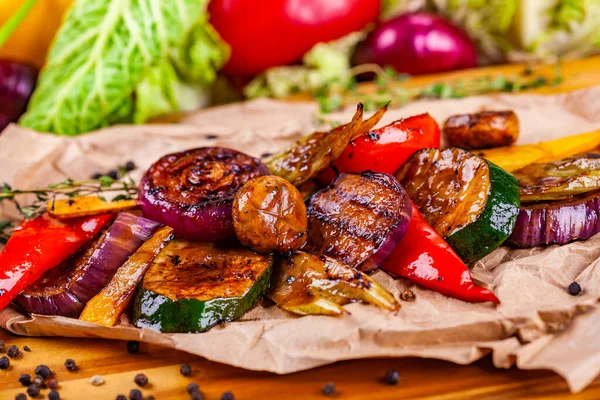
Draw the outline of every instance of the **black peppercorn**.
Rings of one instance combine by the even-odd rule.
[[[4,353],[5,351],[5,344],[4,340],[0,339],[0,353]]]
[[[32,383],[37,385],[43,388],[44,387],[46,386],[45,381],[43,377],[39,375],[37,375],[33,378]]]
[[[46,379],[53,374],[49,367],[45,365],[40,365],[36,367],[35,371],[34,371],[36,375],[40,375],[44,380]]]
[[[115,399],[116,400],[127,400],[126,396],[124,395],[117,395]]]
[[[60,400],[60,397],[58,391],[54,390],[51,390],[48,395],[48,399],[51,400]]]
[[[92,174],[90,177],[90,179],[94,179],[94,180],[98,179],[104,175],[102,174],[97,172],[97,173]]]
[[[400,377],[400,373],[396,370],[389,370],[391,371],[387,371],[384,377],[384,383],[385,383],[389,385],[396,385],[399,381]]]
[[[64,363],[64,365],[67,370],[72,372],[77,370],[78,367],[73,359],[67,359]]]
[[[19,382],[24,386],[29,386],[31,383],[31,378],[29,374],[21,374],[18,379]]]
[[[234,396],[232,392],[226,391],[228,392],[224,392],[221,396],[221,400],[234,400]]]
[[[40,386],[34,383],[30,385],[29,385],[27,389],[27,393],[29,396],[33,398],[39,395],[40,391]]]
[[[58,387],[58,381],[54,378],[50,378],[47,382],[47,384],[48,388],[53,389],[57,389]]]
[[[138,353],[140,345],[138,341],[129,341],[126,343],[126,347],[129,354],[134,354]]]
[[[118,171],[116,170],[110,170],[106,175],[115,180],[118,179]]]
[[[335,384],[331,383],[327,383],[322,387],[321,391],[324,396],[332,396],[335,394],[336,390]]]
[[[190,365],[188,364],[182,364],[180,367],[180,373],[184,376],[190,376],[192,372],[192,369]]]
[[[20,356],[21,354],[21,352],[17,346],[13,345],[8,347],[6,352],[9,358],[16,358]]]
[[[151,395],[147,397],[146,400],[155,400],[155,397],[152,395]]]
[[[199,386],[195,383],[191,383],[187,385],[186,390],[189,394],[193,394],[191,393],[196,392],[200,391]]]
[[[27,400],[27,398],[25,394],[21,393],[20,393],[15,396],[15,400]]]
[[[140,390],[136,389],[132,389],[129,394],[129,399],[132,400],[143,400],[142,392]]]
[[[31,352],[31,350],[26,344],[24,347],[23,345],[23,350],[27,352]]]
[[[137,168],[136,164],[132,161],[130,159],[124,166],[125,170],[129,172],[135,170]]]
[[[581,286],[576,282],[572,282],[568,287],[568,293],[573,296],[576,296],[580,294],[582,290]]]
[[[134,384],[135,382],[138,386],[143,387],[147,385],[148,383],[148,379],[146,375],[142,374],[137,374],[134,379]]]
[[[4,370],[8,369],[10,365],[10,361],[8,357],[4,356],[0,358],[0,370]]]
[[[204,400],[204,396],[201,392],[197,391],[190,394],[190,399],[193,400]]]

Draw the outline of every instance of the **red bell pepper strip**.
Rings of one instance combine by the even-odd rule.
[[[326,170],[320,175],[320,179],[323,184],[329,184],[335,177],[339,173],[371,171],[393,174],[417,151],[426,148],[440,148],[440,129],[436,121],[428,114],[421,114],[412,117],[396,121],[386,126],[370,132],[355,139],[348,145],[342,154],[336,161],[333,168]]]
[[[381,268],[386,271],[406,278],[423,286],[448,296],[469,302],[489,302],[499,303],[498,298],[489,290],[475,285],[467,267],[450,246],[435,231],[423,218],[413,203],[412,213],[407,232],[396,248],[383,264]]]
[[[14,231],[0,255],[0,310],[4,309],[19,293],[37,280],[48,270],[58,265],[76,252],[84,244],[90,240],[112,219],[113,215],[105,214],[95,216],[62,221],[55,219],[47,214],[45,214],[32,220],[26,220]]]

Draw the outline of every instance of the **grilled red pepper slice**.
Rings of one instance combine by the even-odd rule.
[[[407,232],[396,248],[383,264],[382,269],[395,275],[401,276],[430,289],[451,297],[470,302],[489,302],[499,303],[498,298],[489,290],[475,285],[466,265],[445,241],[423,218],[413,203],[413,209]]]
[[[412,117],[396,121],[386,126],[370,132],[355,139],[347,146],[343,153],[336,161],[333,168],[324,171],[320,176],[321,183],[328,184],[340,173],[370,171],[394,174],[416,151],[426,148],[440,148],[440,129],[436,121],[428,114],[421,114]]]
[[[14,231],[0,255],[0,310],[4,309],[20,292],[40,278],[43,273],[59,264],[75,253],[81,246],[91,239],[112,219],[113,215],[106,214],[63,221],[55,219],[47,214],[45,214],[32,220],[25,221]]]

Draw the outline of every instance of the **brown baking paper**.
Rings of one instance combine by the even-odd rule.
[[[63,317],[38,316],[28,317],[10,308],[0,312],[0,326],[20,335],[112,338],[151,342],[193,353],[215,361],[255,370],[265,370],[283,374],[307,369],[345,359],[414,356],[442,359],[466,365],[492,352],[496,367],[507,368],[514,364],[523,369],[550,369],[565,377],[572,391],[580,391],[600,374],[600,234],[584,242],[526,250],[499,249],[473,267],[473,276],[493,289],[501,301],[501,305],[465,303],[419,287],[403,279],[395,281],[382,271],[373,276],[396,296],[408,287],[416,293],[416,301],[402,303],[402,309],[395,314],[368,305],[352,304],[346,307],[351,314],[339,317],[312,316],[295,317],[277,308],[258,306],[238,321],[221,325],[201,334],[165,334],[133,328],[125,316],[117,327],[108,328]],[[228,146],[257,156],[276,151],[315,127],[316,105],[311,103],[289,103],[266,100],[257,100],[198,112],[175,125],[116,126],[74,138],[61,137],[37,133],[12,124],[0,137],[0,180],[18,188],[30,188],[69,178],[82,179],[97,171],[106,171],[133,159],[140,168],[133,173],[136,179],[157,158],[167,153],[200,146]],[[440,122],[451,114],[492,109],[513,109],[521,121],[520,143],[530,143],[600,129],[600,87],[557,96],[503,95],[451,100],[418,102],[387,113],[382,123],[427,111]],[[567,294],[566,287],[574,280],[581,284],[584,292],[576,298]],[[348,120],[354,109],[326,116],[337,121]],[[4,214],[14,217],[14,210],[6,208]]]

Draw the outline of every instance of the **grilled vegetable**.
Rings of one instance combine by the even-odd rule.
[[[14,301],[30,313],[78,317],[87,302],[101,290],[110,280],[119,267],[151,236],[153,231],[159,224],[141,217],[122,212],[104,234],[90,244],[76,257],[63,262],[60,266],[53,268],[48,271],[30,287],[20,294]]]
[[[443,132],[449,146],[467,149],[484,149],[511,145],[516,142],[519,134],[519,123],[516,114],[512,111],[486,111],[473,114],[462,114],[449,117],[444,123]]]
[[[396,175],[425,219],[453,248],[466,263],[471,263],[480,259],[502,244],[512,232],[519,209],[518,183],[514,177],[495,165],[467,151],[455,148],[442,150],[428,149],[417,152]]]
[[[93,217],[81,218],[62,222],[45,214],[34,219],[24,221],[12,234],[6,245],[0,254],[0,310],[4,309],[20,292],[32,284],[50,269],[55,267],[77,252],[79,248],[92,239],[109,223],[112,217],[109,213]]]
[[[166,155],[153,164],[141,180],[139,190],[139,201],[144,216],[172,227],[178,237],[194,240],[224,240],[234,235],[231,212],[234,195],[243,184],[255,177],[267,174],[268,170],[261,161],[234,150],[215,147],[206,147]]]
[[[549,201],[567,199],[573,196],[593,191],[600,190],[600,154],[589,153],[581,155],[569,157],[559,161],[531,164],[514,172],[515,177],[519,180],[521,202]]]
[[[293,313],[304,315],[313,314],[338,315],[346,312],[341,306],[348,303],[359,301],[366,302],[391,311],[397,310],[400,306],[392,294],[366,275],[330,257],[313,255],[308,253],[295,251],[281,259],[274,272],[273,287],[268,296],[282,308]]]
[[[325,132],[315,132],[302,138],[289,148],[268,158],[265,162],[272,174],[282,177],[298,187],[308,180],[316,177],[333,163],[342,153],[348,144],[358,133],[363,122],[363,105],[359,103],[357,110],[350,123],[346,124]]]
[[[381,128],[367,132],[351,141],[342,154],[335,162],[333,166],[324,171],[318,178],[325,184],[330,184],[339,173],[371,171],[393,174],[417,151],[424,148],[438,148],[440,144],[440,129],[435,120],[428,114],[421,114],[405,119],[401,119]]]
[[[134,254],[120,267],[107,285],[95,296],[86,305],[79,319],[85,321],[107,326],[114,326],[119,320],[121,315],[127,307],[134,293],[135,289],[152,262],[165,246],[173,237],[172,228],[168,227],[162,227],[155,232],[150,239],[140,246]]]
[[[308,210],[309,218],[309,239],[314,246],[315,253],[327,255],[362,271],[370,271],[378,267],[392,251],[406,231],[411,211],[410,201],[405,191],[395,178],[391,175],[373,172],[364,172],[360,174],[342,174],[327,188],[312,196]]]
[[[557,244],[562,245],[575,240],[586,240],[600,231],[600,192],[597,191],[591,194],[582,195],[568,200],[523,205],[518,216],[515,228],[508,241],[511,245],[522,248],[529,248],[544,245]]]
[[[230,248],[204,242],[191,242],[176,240],[171,242],[155,260],[145,275],[134,304],[134,324],[141,328],[148,328],[162,332],[199,332],[208,330],[217,323],[235,320],[256,305],[257,301],[265,294],[269,287],[273,260],[271,255],[259,255],[244,248]]]
[[[395,276],[400,276],[440,293],[468,302],[490,302],[499,303],[499,301],[491,291],[475,285],[466,265],[445,241],[424,220],[417,208],[413,205],[412,213],[407,232],[396,248],[383,264],[381,268]]]
[[[124,200],[112,202],[107,202],[96,196],[83,196],[74,198],[57,200],[52,200],[48,202],[47,209],[48,213],[59,219],[66,219],[108,213],[120,212],[137,208],[138,205],[136,200]]]
[[[261,176],[248,181],[236,194],[233,205],[233,217],[235,232],[241,243],[261,253],[280,252],[286,252],[292,249],[299,249],[304,245],[307,239],[307,223],[306,208],[300,192],[290,183],[282,178],[274,176]]]
[[[547,162],[591,151],[600,146],[600,130],[590,132],[561,138],[555,140],[525,145],[513,146],[484,150],[477,153],[479,155],[494,163],[507,171],[513,171],[535,162]]]

